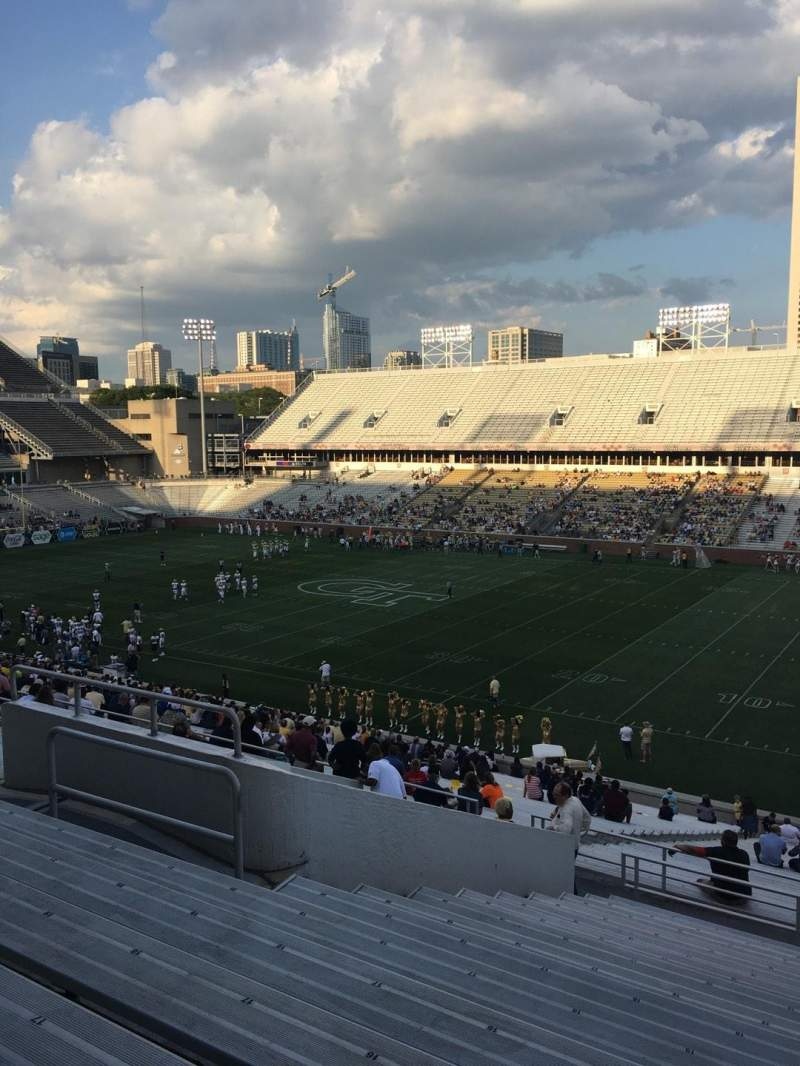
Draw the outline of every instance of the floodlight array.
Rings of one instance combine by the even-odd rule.
[[[216,339],[216,333],[214,320],[203,318],[184,318],[182,328],[182,333],[185,340],[198,340],[211,341]]]
[[[658,313],[658,325],[663,328],[678,328],[697,323],[706,325],[725,322],[730,318],[730,304],[721,303],[719,304],[695,305],[665,308],[660,309]]]
[[[473,329],[471,324],[456,324],[431,327],[424,327],[420,330],[421,342],[427,345],[446,343],[470,343],[473,338]]]

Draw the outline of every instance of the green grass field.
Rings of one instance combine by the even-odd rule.
[[[33,600],[46,611],[68,615],[89,605],[94,586],[102,588],[106,652],[123,649],[121,622],[138,598],[145,606],[144,636],[161,624],[168,634],[167,656],[153,663],[146,651],[139,676],[219,692],[221,673],[228,672],[234,697],[295,709],[306,707],[306,682],[315,679],[323,655],[331,661],[335,684],[376,689],[377,721],[385,720],[385,693],[394,687],[405,695],[485,707],[488,682],[494,672],[501,682],[502,714],[525,714],[522,754],[540,737],[539,722],[544,713],[553,721],[553,739],[581,758],[597,740],[606,773],[730,800],[735,792],[752,793],[758,805],[796,811],[800,763],[797,668],[800,657],[800,578],[729,566],[683,571],[659,562],[610,561],[594,567],[586,556],[546,557],[540,560],[467,554],[351,552],[314,540],[307,555],[295,540],[288,559],[251,562],[249,538],[179,530],[2,552],[0,560],[6,616],[17,622],[19,608]],[[244,600],[233,592],[218,606],[212,580],[219,557],[259,575],[260,595]],[[652,766],[624,762],[618,738],[619,725],[647,720],[655,725]],[[173,576],[190,582],[190,604],[173,603],[169,586]],[[105,560],[112,564],[113,582],[101,585]],[[487,720],[482,741],[489,747],[494,730]],[[161,548],[166,551],[167,568],[158,565]],[[453,599],[445,597],[447,581],[453,582]]]

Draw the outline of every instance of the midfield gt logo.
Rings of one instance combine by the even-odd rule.
[[[388,607],[398,605],[401,601],[409,599],[419,599],[431,602],[444,601],[447,597],[443,594],[415,591],[409,583],[398,583],[394,584],[370,579],[333,579],[313,582],[305,582],[298,585],[300,591],[307,594],[343,598],[357,605],[368,605]]]

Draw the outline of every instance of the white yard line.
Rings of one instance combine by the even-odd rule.
[[[729,626],[695,653],[687,659],[624,710],[614,721],[615,723],[627,718],[634,709],[670,680],[717,643],[725,636],[786,587],[788,581],[783,581],[779,587],[775,589],[765,598],[757,603]]]
[[[751,683],[728,708],[705,736],[705,739],[709,739],[716,730],[727,718],[737,706],[750,692],[753,688],[761,679],[783,655],[796,640],[800,636],[800,632],[796,632],[778,653],[774,657],[770,662],[754,679]]]
[[[534,651],[494,674],[498,677],[511,670],[517,669],[521,664],[550,649],[574,638],[581,633],[605,622],[615,615],[641,602],[650,596],[663,591],[681,580],[686,580],[683,574],[678,578],[674,579],[665,585],[650,590],[637,599],[626,603],[613,611],[594,620],[581,628],[571,632],[565,636],[539,647]],[[475,685],[471,685],[450,697],[451,699],[460,697]],[[581,671],[581,676],[595,671],[597,667],[592,667],[585,671]],[[570,684],[581,678],[575,678],[566,683]],[[617,584],[625,584],[624,579]]]

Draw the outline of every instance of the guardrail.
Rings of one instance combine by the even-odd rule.
[[[113,682],[93,679],[89,680],[79,675],[54,671],[33,666],[16,663],[9,668],[10,700],[18,699],[17,675],[34,675],[51,679],[65,681],[73,686],[72,703],[75,718],[82,717],[85,713],[92,714],[82,705],[81,685],[124,693],[148,702],[150,711],[150,736],[159,737],[157,703],[165,701],[198,710],[224,714],[232,722],[233,744],[233,756],[237,759],[242,758],[241,726],[236,711],[231,707],[203,702],[185,697],[149,690],[140,689]]]
[[[679,890],[681,885],[698,888],[698,869],[675,862],[673,856],[680,853],[675,841],[659,842],[621,834],[615,838],[621,846],[646,846],[661,853],[652,857],[622,850],[618,856],[606,858],[597,854],[584,857],[601,864],[606,864],[623,885],[638,894],[645,893],[671,899],[727,914],[731,914],[731,904],[751,899],[735,889],[728,889],[718,883],[727,882],[740,886],[744,883],[742,879],[717,873],[703,879],[703,892],[731,898],[731,903],[698,900]],[[775,885],[785,881],[799,888],[797,879],[776,869],[760,869],[760,863],[746,867],[750,876],[747,883],[760,894],[752,902],[783,912],[775,917],[765,917],[740,911],[741,917],[751,921],[793,931],[800,939],[800,892],[786,892]],[[530,815],[532,828],[545,828],[549,821],[544,815]],[[742,869],[742,864],[715,857],[714,862]],[[597,834],[606,837],[614,835],[603,830]],[[658,884],[648,884],[646,878],[654,878]],[[752,880],[753,874],[760,879]]]
[[[56,726],[49,731],[47,737],[48,784],[49,814],[57,820],[59,816],[59,796],[75,799],[131,816],[142,818],[232,844],[234,851],[233,864],[236,878],[242,879],[244,874],[244,857],[243,824],[240,782],[234,773],[227,767],[171,753],[142,748],[136,744],[98,736],[65,726]],[[103,747],[130,752],[143,757],[185,766],[224,777],[231,786],[232,800],[232,833],[224,832],[82,790],[58,782],[55,744],[58,736],[67,736]]]

